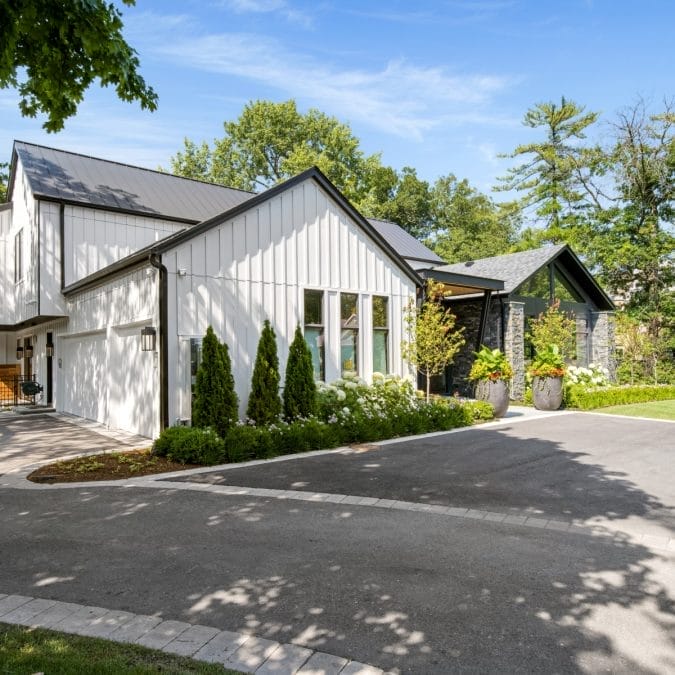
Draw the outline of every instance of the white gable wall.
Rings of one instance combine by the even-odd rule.
[[[269,319],[275,329],[283,378],[289,345],[297,323],[303,324],[304,289],[324,290],[324,310],[327,382],[340,377],[340,292],[358,293],[359,297],[359,374],[368,380],[372,374],[371,296],[375,294],[389,297],[389,351],[390,371],[402,375],[408,374],[408,367],[401,357],[402,309],[415,294],[415,285],[392,258],[322,190],[314,180],[310,179],[179,245],[161,256],[168,272],[169,336],[169,421],[191,417],[190,388],[190,338],[203,336],[209,324],[229,346],[242,414],[245,409],[258,340],[264,319]]]

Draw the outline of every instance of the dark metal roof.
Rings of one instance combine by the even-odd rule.
[[[402,257],[411,261],[418,261],[432,263],[442,263],[443,259],[436,254],[398,225],[392,222],[371,218],[367,218],[368,221],[377,231],[397,252]]]
[[[19,141],[14,142],[14,152],[20,159],[32,191],[36,196],[60,201],[195,223],[208,219],[252,198],[252,193],[125,164]],[[15,169],[15,162],[13,159],[12,176],[12,182]]]
[[[457,274],[466,274],[504,280],[503,294],[510,294],[542,268],[555,260],[560,262],[592,300],[599,310],[614,310],[614,304],[573,251],[565,243],[504,255],[436,267],[434,269]]]

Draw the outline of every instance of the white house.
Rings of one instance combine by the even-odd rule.
[[[409,370],[400,353],[404,308],[422,283],[415,269],[440,264],[440,259],[394,224],[365,220],[317,169],[311,169],[258,195],[32,144],[14,142],[6,204],[0,206],[0,376],[6,387],[17,372],[44,385],[44,401],[59,410],[149,437],[155,437],[163,427],[191,417],[191,389],[202,338],[209,324],[230,347],[236,384],[243,411],[262,323],[267,317],[276,331],[282,368],[296,324],[301,324],[313,354],[317,377],[330,381],[349,369],[368,379],[376,369],[405,375]],[[149,352],[142,349],[141,331],[157,336]]]

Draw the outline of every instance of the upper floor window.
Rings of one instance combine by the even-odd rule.
[[[14,246],[14,279],[15,283],[21,281],[23,278],[23,230],[21,230],[15,235]]]
[[[388,328],[389,324],[388,315],[388,298],[380,296],[373,296],[372,300],[373,338],[373,371],[386,374],[389,368],[388,361]]]
[[[359,328],[358,305],[358,294],[344,293],[340,295],[341,341],[341,368],[343,376],[356,374],[358,371],[358,334]]]
[[[304,290],[304,337],[311,353],[315,379],[321,380],[325,380],[325,359],[323,307],[324,297],[324,292],[316,290]]]

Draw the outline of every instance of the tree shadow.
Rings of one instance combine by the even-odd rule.
[[[596,537],[436,514],[349,505],[224,495],[189,489],[99,488],[0,492],[3,520],[2,547],[11,554],[0,570],[0,590],[152,614],[290,642],[401,672],[420,673],[474,672],[672,672],[675,668],[675,575],[672,552],[657,550],[631,536]],[[556,471],[570,470],[590,494],[615,494],[616,500],[603,508],[596,498],[582,503],[580,514],[603,517],[607,531],[616,518],[643,517],[670,504],[665,494],[649,494],[627,473],[607,469],[607,461],[585,462],[583,476],[574,472],[584,455],[519,432],[517,442],[524,453],[559,454]],[[512,436],[506,430],[479,430],[494,437],[493,453]],[[333,477],[342,477],[344,456],[332,454]],[[263,466],[285,472],[296,461]],[[368,462],[382,450],[359,455]],[[505,472],[516,458],[504,458]]]

